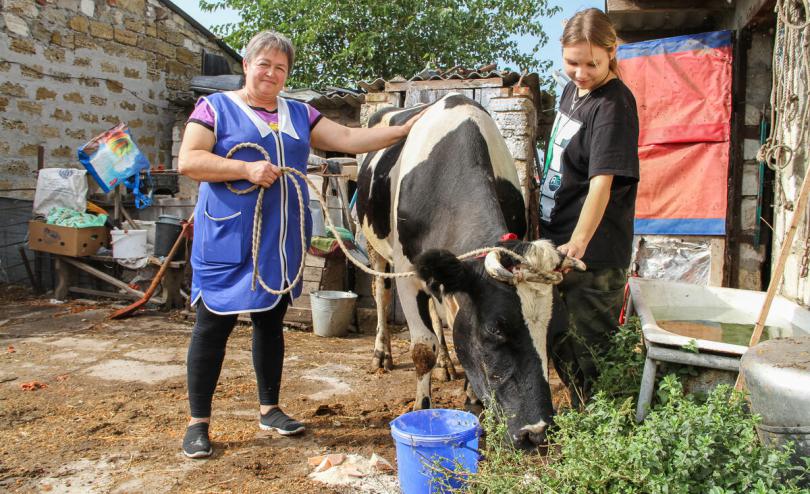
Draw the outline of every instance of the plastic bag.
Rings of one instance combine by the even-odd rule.
[[[88,189],[85,170],[62,168],[44,168],[39,171],[34,200],[33,210],[35,215],[47,216],[51,209],[61,207],[79,211],[85,211],[87,202],[86,198]]]
[[[118,183],[123,183],[133,194],[135,198],[135,205],[139,209],[149,206],[151,202],[151,198],[140,191],[140,171],[144,169],[150,180],[148,159],[139,151],[126,124],[120,122],[118,125],[96,137],[78,149],[78,158],[100,186],[104,192],[110,192]]]

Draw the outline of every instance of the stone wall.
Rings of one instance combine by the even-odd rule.
[[[2,7],[0,18],[0,176],[0,196],[31,198],[35,186],[38,148],[44,147],[44,167],[80,167],[76,157],[76,149],[98,134],[121,122],[127,122],[139,147],[153,166],[171,164],[172,132],[177,108],[169,102],[191,98],[188,86],[192,77],[201,74],[203,52],[225,56],[235,73],[242,71],[239,61],[216,42],[211,34],[198,28],[160,0],[0,0]],[[7,189],[32,189],[13,192]]]

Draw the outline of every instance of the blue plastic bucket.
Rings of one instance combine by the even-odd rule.
[[[448,487],[455,489],[462,488],[468,475],[477,472],[479,455],[478,450],[478,441],[480,433],[479,421],[475,415],[463,411],[446,409],[429,409],[410,412],[398,417],[390,423],[392,435],[395,441],[400,488],[404,494],[440,493],[446,491]]]

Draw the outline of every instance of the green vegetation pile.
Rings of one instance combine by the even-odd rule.
[[[565,410],[556,417],[556,424],[550,435],[550,446],[544,455],[530,454],[514,450],[505,440],[506,427],[499,412],[490,410],[485,413],[482,424],[486,432],[485,459],[467,487],[474,493],[660,493],[665,494],[791,493],[810,492],[800,486],[810,475],[810,457],[801,468],[790,464],[791,446],[779,450],[766,447],[759,442],[755,428],[760,418],[747,412],[744,396],[725,385],[718,386],[706,396],[685,395],[678,377],[672,374],[663,377],[658,387],[656,402],[643,424],[636,424],[634,399],[638,392],[644,360],[638,319],[632,319],[615,334],[611,351],[601,363],[601,377],[594,397],[583,410]]]

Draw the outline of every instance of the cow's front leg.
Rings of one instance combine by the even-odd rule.
[[[416,394],[413,410],[432,408],[431,391],[431,375],[437,360],[438,350],[438,339],[431,328],[432,324],[426,310],[428,305],[426,299],[430,297],[420,289],[418,283],[412,278],[406,279],[400,277],[397,281],[398,295],[404,311],[408,325],[411,341],[411,353],[416,373]],[[420,303],[424,309],[420,311]]]
[[[450,356],[445,340],[442,321],[438,314],[435,300],[432,296],[429,300],[429,311],[433,330],[437,337],[439,343],[437,363],[432,372],[434,378],[441,382],[445,382],[456,379],[458,377]]]
[[[372,372],[382,368],[388,371],[393,370],[393,360],[391,350],[391,346],[390,331],[387,324],[388,312],[391,300],[391,280],[376,277],[372,279],[372,287],[376,306],[377,318],[377,324],[375,344],[372,365]],[[377,253],[369,246],[368,252],[373,269],[380,272],[389,272],[389,264]]]

